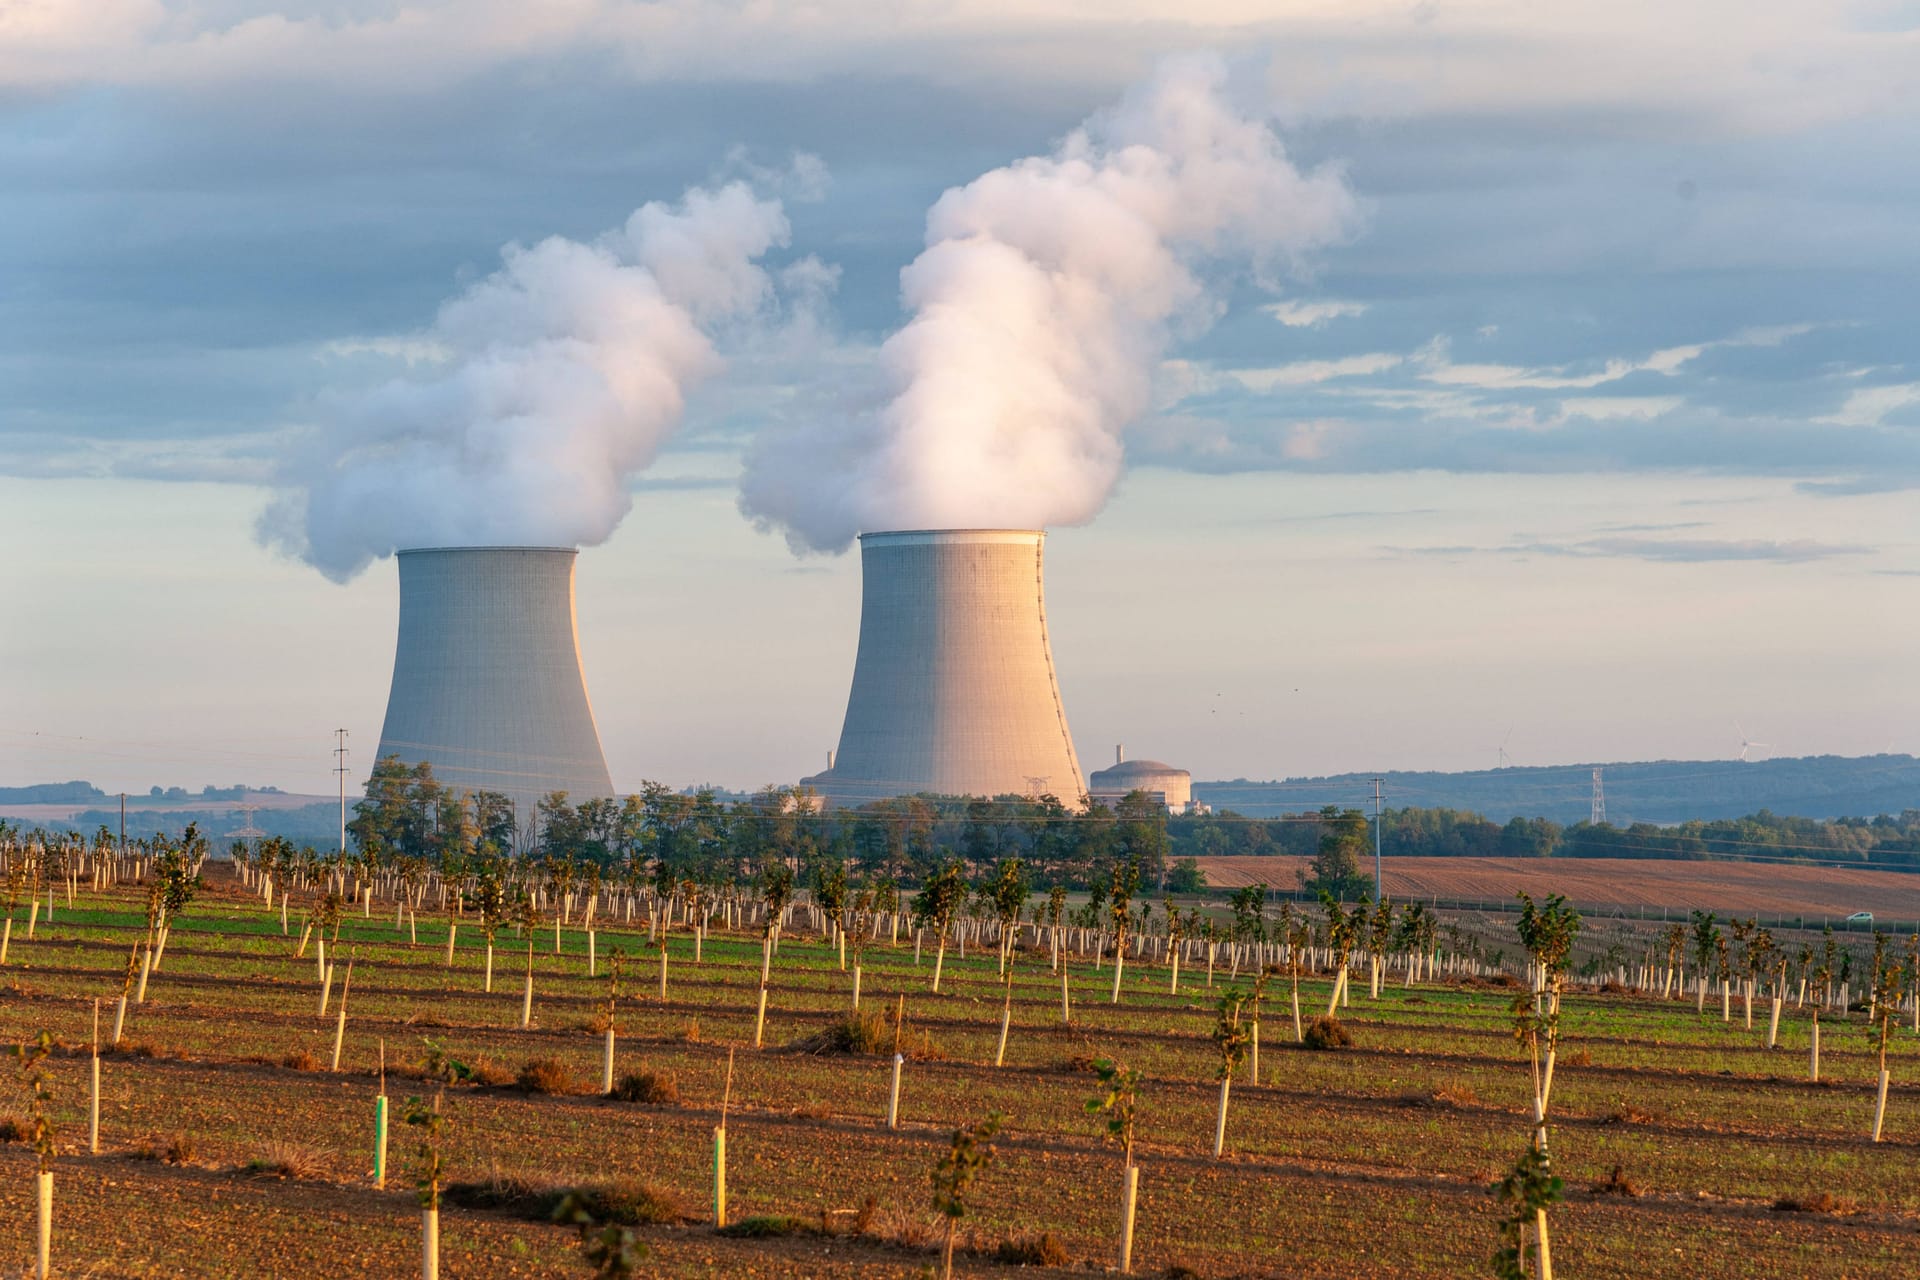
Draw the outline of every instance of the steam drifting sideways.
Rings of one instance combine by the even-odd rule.
[[[911,318],[879,351],[889,398],[868,412],[761,433],[749,453],[742,481],[741,509],[761,525],[782,527],[794,549],[840,550],[863,530],[981,527],[1030,528],[1086,522],[1101,510],[1123,470],[1123,429],[1149,409],[1156,365],[1173,341],[1201,333],[1220,312],[1222,275],[1235,266],[1269,287],[1307,251],[1346,238],[1358,224],[1358,203],[1337,170],[1296,170],[1268,123],[1233,106],[1226,63],[1205,55],[1169,60],[1143,85],[1066,137],[1050,156],[1027,158],[944,193],[928,214],[925,251],[902,272],[902,298]]]
[[[721,367],[711,334],[722,324],[755,313],[770,297],[770,281],[755,259],[789,239],[782,204],[734,184],[689,190],[679,204],[646,203],[619,229],[586,244],[558,237],[503,250],[501,268],[446,303],[418,344],[434,362],[430,372],[329,401],[327,420],[298,447],[281,474],[283,492],[260,517],[259,536],[305,558],[335,580],[349,579],[375,558],[409,547],[591,545],[608,538],[632,506],[627,480],[652,461],[681,418],[687,391]]]

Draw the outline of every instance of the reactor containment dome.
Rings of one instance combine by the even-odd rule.
[[[407,764],[430,763],[436,779],[456,790],[497,792],[512,798],[521,830],[533,821],[539,799],[562,790],[575,802],[614,795],[580,665],[574,595],[575,548],[463,547],[403,550],[397,552],[400,592],[398,638],[391,690],[379,750],[380,757],[396,756]]]
[[[843,731],[828,771],[803,780],[831,804],[852,805],[914,793],[1054,796],[1071,807],[1083,806],[1085,788],[1056,681],[1043,599],[1043,531],[1032,530],[922,530],[867,533],[861,536],[863,595],[857,656]]]

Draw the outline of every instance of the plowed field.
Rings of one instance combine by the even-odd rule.
[[[1810,916],[1809,925],[1818,928],[1822,917],[1837,920],[1865,909],[1884,919],[1920,919],[1920,874],[1809,866],[1668,860],[1387,857],[1384,861],[1384,890],[1393,900],[1430,899],[1495,902],[1510,901],[1518,889],[1537,896],[1559,892],[1581,908],[1670,908],[1682,918],[1692,907],[1727,913]],[[1231,888],[1259,882],[1286,889],[1297,885],[1307,859],[1275,856],[1198,858],[1210,886]]]

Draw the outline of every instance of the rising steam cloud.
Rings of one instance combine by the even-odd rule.
[[[1067,137],[1052,155],[1025,159],[944,193],[928,214],[925,251],[902,272],[902,297],[912,318],[880,348],[885,402],[845,417],[763,432],[747,457],[740,506],[762,526],[782,526],[795,549],[839,550],[860,531],[928,527],[1029,527],[1086,522],[1100,511],[1123,470],[1122,430],[1149,408],[1156,365],[1172,340],[1203,330],[1219,311],[1216,267],[1235,264],[1269,283],[1305,251],[1346,237],[1357,221],[1356,201],[1338,172],[1296,170],[1271,127],[1230,104],[1225,63],[1202,55],[1167,61],[1147,83]]]
[[[326,420],[295,453],[281,475],[285,490],[260,518],[259,534],[342,581],[395,549],[418,546],[595,544],[606,539],[630,509],[629,477],[649,464],[680,421],[686,393],[721,364],[710,333],[721,323],[755,312],[768,298],[771,282],[755,260],[789,236],[781,204],[735,182],[715,189],[692,188],[678,205],[647,203],[619,229],[587,244],[556,237],[504,250],[502,268],[446,303],[413,349],[429,353],[431,372],[330,401]]]

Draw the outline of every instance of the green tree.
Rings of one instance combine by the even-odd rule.
[[[1532,990],[1519,996],[1515,1003],[1516,1037],[1529,1053],[1533,1073],[1535,1141],[1543,1150],[1546,1145],[1546,1116],[1552,1084],[1559,1024],[1560,1000],[1564,978],[1582,922],[1579,913],[1560,895],[1550,895],[1538,907],[1529,894],[1516,894],[1522,905],[1515,925],[1521,942],[1534,962]]]
[[[1299,874],[1303,888],[1317,894],[1328,894],[1341,901],[1361,901],[1371,897],[1372,879],[1361,871],[1361,859],[1370,851],[1371,843],[1367,819],[1363,811],[1328,805],[1321,810],[1323,830],[1315,857]]]
[[[935,928],[937,945],[936,963],[932,980],[932,990],[938,992],[942,972],[947,933],[952,917],[962,906],[968,893],[963,864],[956,858],[947,862],[926,880],[920,892],[913,897],[911,907],[916,923],[923,927],[930,925]]]
[[[1002,860],[997,867],[989,892],[999,930],[999,971],[1005,974],[1016,935],[1020,916],[1030,893],[1030,887],[1023,859],[1014,857]]]

